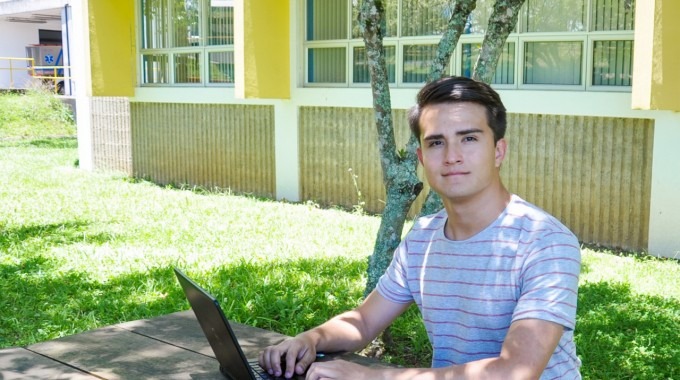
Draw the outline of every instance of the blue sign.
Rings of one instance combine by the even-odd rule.
[[[46,55],[45,54],[44,60],[46,63],[51,64],[54,62],[54,56],[50,54]]]

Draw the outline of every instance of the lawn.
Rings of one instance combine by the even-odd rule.
[[[76,140],[72,137],[0,140],[0,269],[0,347],[24,345],[124,321],[153,317],[189,308],[173,274],[171,266],[179,266],[218,297],[228,315],[237,321],[293,335],[359,303],[362,297],[367,257],[371,253],[380,218],[338,210],[320,208],[312,202],[293,204],[201,189],[166,188],[113,173],[90,173],[77,168]],[[680,379],[680,263],[675,260],[661,260],[641,255],[623,255],[584,247],[576,336],[578,353],[583,362],[582,374],[588,379]],[[394,344],[388,347],[382,359],[406,365],[429,366],[430,350],[417,310],[412,309],[393,326]]]

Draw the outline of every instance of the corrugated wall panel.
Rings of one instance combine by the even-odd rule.
[[[653,137],[653,121],[644,119],[609,118],[576,116],[514,114],[509,117],[507,137],[509,146],[508,153],[501,174],[509,190],[540,206],[561,220],[575,232],[581,241],[632,250],[643,250],[647,248],[649,211],[651,194],[651,164]]]
[[[384,208],[385,192],[382,182],[382,172],[379,161],[379,156],[373,110],[368,108],[308,107],[301,107],[299,115],[300,127],[299,135],[301,192],[302,199],[315,201],[327,205],[336,205],[351,208],[359,202],[357,190],[352,179],[352,172],[357,176],[357,185],[365,204],[364,209],[370,212],[379,212]],[[399,146],[403,146],[407,141],[409,133],[405,110],[394,110],[395,119],[395,137]],[[422,203],[419,199],[414,207],[418,207]]]
[[[127,98],[117,97],[94,97],[90,99],[91,111],[91,118],[93,153],[93,165],[96,170],[105,170],[120,171],[132,175],[132,163],[130,121],[130,106]]]
[[[502,177],[507,187],[513,192],[543,208],[561,220],[575,232],[581,241],[632,250],[644,250],[647,246],[651,183],[651,162],[654,127],[652,120],[552,115],[510,114],[508,118],[508,154],[501,170]],[[383,207],[384,194],[372,109],[317,107],[300,107],[300,143],[301,199],[351,207],[359,201],[348,169],[351,168],[359,176],[358,183],[368,211],[380,212]],[[406,110],[395,110],[395,128],[398,144],[403,145],[408,137]],[[423,195],[413,207],[419,209]]]
[[[195,185],[211,188],[218,187],[270,197],[275,197],[274,126],[274,110],[272,106],[160,103],[132,103],[132,151],[134,175],[162,184]]]

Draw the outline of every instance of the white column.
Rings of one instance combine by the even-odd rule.
[[[92,95],[89,32],[89,18],[87,0],[75,0],[71,3],[72,33],[69,38],[71,47],[70,51],[71,69],[73,77],[73,91],[75,95],[77,112],[76,113],[78,152],[80,168],[87,170],[94,170],[90,99]]]
[[[666,112],[659,111],[655,119],[651,190],[651,196],[648,252],[653,255],[680,259],[680,151],[677,144],[680,139],[680,113]]]
[[[286,200],[296,202],[300,200],[299,175],[300,177],[298,146],[298,107],[290,101],[282,101],[275,103],[275,151],[276,173],[276,198],[280,200]]]
[[[63,56],[62,60],[64,66],[71,66],[71,37],[73,34],[73,29],[72,27],[73,23],[71,6],[63,6],[61,11],[62,49]],[[64,95],[74,95],[72,87],[72,83],[70,77],[72,74],[72,69],[64,69],[64,76],[69,78],[64,78]]]

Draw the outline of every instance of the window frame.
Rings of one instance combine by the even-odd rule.
[[[551,33],[551,35],[542,35],[538,34],[522,35],[518,36],[519,54],[520,61],[518,67],[517,88],[525,90],[529,89],[534,90],[548,90],[585,91],[586,87],[585,84],[587,79],[586,72],[588,71],[584,64],[584,60],[586,60],[587,39],[585,34],[578,33],[580,35],[575,35],[576,33],[568,32],[563,33]],[[535,42],[581,42],[580,70],[580,85],[554,84],[524,84],[525,65],[524,67],[526,57],[525,44]]]
[[[195,46],[174,47],[174,23],[172,15],[172,3],[179,0],[163,0],[166,4],[166,16],[168,20],[166,27],[168,48],[143,48],[146,44],[144,22],[144,6],[145,0],[136,0],[136,7],[139,11],[137,18],[138,25],[140,25],[136,38],[139,44],[137,54],[138,82],[140,87],[175,87],[179,88],[186,87],[198,88],[209,87],[234,88],[235,82],[210,82],[210,72],[209,57],[210,53],[223,52],[234,54],[234,45],[208,45],[207,38],[209,30],[210,0],[200,0],[200,11],[198,19],[200,35],[203,36],[199,45]],[[196,83],[178,83],[175,78],[177,74],[175,68],[175,54],[199,53],[200,81]],[[143,69],[145,55],[165,55],[167,59],[168,69],[167,83],[146,83],[146,74]]]
[[[484,38],[484,34],[468,34],[461,36],[451,58],[455,61],[456,69],[452,72],[456,75],[462,75],[462,57],[463,53],[462,48],[462,44],[481,44]],[[513,73],[515,79],[513,84],[492,84],[493,88],[504,90],[513,90],[518,88],[520,66],[517,62],[519,55],[519,47],[518,34],[513,32],[507,39],[505,43],[514,43],[514,47],[515,61]]]
[[[594,48],[595,42],[602,41],[632,41],[634,50],[634,40],[633,36],[628,37],[619,33],[603,32],[592,33],[592,31],[588,37],[587,43],[588,47],[587,48],[591,55],[588,60],[586,77],[589,79],[586,86],[586,91],[613,92],[632,92],[632,79],[631,81],[631,85],[627,86],[621,85],[617,86],[597,85],[593,84],[592,78],[594,70]],[[631,65],[631,74],[633,68]]]
[[[630,92],[633,86],[616,86],[594,85],[592,81],[594,52],[593,50],[595,41],[610,40],[608,41],[627,40],[634,41],[634,30],[593,31],[594,27],[592,19],[596,0],[584,0],[584,30],[569,32],[520,32],[526,12],[527,3],[520,12],[517,25],[506,41],[515,43],[514,84],[493,84],[494,88],[503,89],[580,91]],[[306,33],[302,35],[302,61],[304,80],[300,82],[303,87],[340,87],[359,88],[368,87],[370,83],[353,83],[354,47],[362,45],[364,41],[360,38],[352,38],[352,1],[347,0],[348,19],[347,39],[322,41],[307,41]],[[543,84],[524,84],[525,61],[525,46],[527,42],[581,42],[580,78],[581,84],[577,85]],[[310,83],[308,76],[308,49],[318,47],[341,47],[346,48],[346,65],[345,82],[328,84],[320,83]],[[426,44],[438,44],[441,36],[401,36],[402,1],[397,2],[397,35],[393,37],[385,37],[383,43],[387,46],[396,46],[395,59],[395,82],[389,84],[395,88],[419,88],[423,84],[403,82],[403,53],[405,45]],[[483,42],[484,34],[468,33],[461,36],[449,62],[449,74],[462,75],[462,44]],[[306,3],[301,5],[304,23],[308,21]]]

